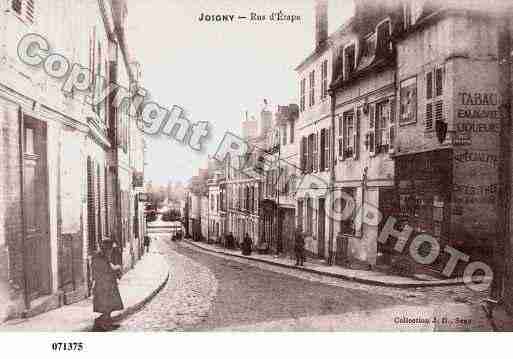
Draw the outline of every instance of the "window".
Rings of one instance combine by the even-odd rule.
[[[376,104],[375,132],[375,137],[376,153],[388,151],[389,138],[388,137],[388,130],[390,122],[389,116],[390,114],[390,102],[387,100]]]
[[[297,204],[298,208],[298,213],[297,222],[298,220],[297,226],[300,231],[303,231],[303,209],[304,201],[302,200],[298,200]]]
[[[356,55],[355,48],[355,44],[354,44],[347,46],[344,50],[344,77],[347,78],[355,69],[355,53]]]
[[[315,105],[315,70],[314,70],[310,72],[309,77],[309,91],[310,89],[309,96],[309,106],[311,107]]]
[[[329,61],[325,60],[322,62],[321,71],[322,82],[321,85],[321,99],[325,99],[327,97],[328,91],[328,79],[327,81],[328,75],[328,62]]]
[[[287,145],[287,126],[285,125],[286,126],[282,126],[282,143],[283,145]]]
[[[310,234],[314,233],[313,232],[313,218],[314,214],[313,207],[313,203],[312,198],[307,198],[307,216],[306,221],[307,219],[306,226],[306,232]]]
[[[295,127],[295,123],[293,119],[291,122],[290,120],[290,142],[291,144],[294,143],[294,137]]]
[[[362,51],[362,57],[373,57],[375,53],[376,49],[376,37],[377,37],[376,33],[372,33],[365,38],[362,45],[363,46]]]
[[[434,121],[443,121],[444,119],[443,110],[444,112],[442,94],[443,96],[444,78],[444,67],[436,67],[435,69],[426,73],[426,100],[425,123],[426,130],[432,130],[433,128]]]
[[[300,110],[301,112],[305,110],[306,104],[306,79],[302,79],[300,82]]]
[[[417,81],[415,76],[413,78],[402,81],[400,87],[400,124],[416,123],[417,105]]]
[[[346,207],[349,208],[356,204],[356,188],[352,187],[353,188],[345,188],[341,190],[347,195],[341,196],[340,203],[341,207],[339,213],[345,213]],[[354,212],[346,218],[346,216],[341,216],[340,225],[340,232],[344,234],[350,235],[354,235],[355,233]],[[348,197],[353,198],[353,203],[349,203]]]
[[[377,42],[376,53],[379,55],[386,55],[390,50],[391,25],[389,20],[386,20],[377,25],[376,29],[377,37]]]
[[[342,158],[348,158],[354,156],[355,142],[354,144],[355,126],[354,111],[349,111],[344,113],[343,118],[343,124],[342,143],[343,147]]]

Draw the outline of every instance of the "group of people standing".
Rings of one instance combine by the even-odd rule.
[[[305,244],[303,232],[299,229],[296,229],[294,239],[294,250],[296,262],[296,266],[304,266],[305,256],[305,249],[304,251]],[[240,246],[242,254],[247,256],[251,255],[253,246],[253,241],[251,237],[246,233]],[[225,238],[225,248],[230,249],[236,249],[237,242],[231,231]]]

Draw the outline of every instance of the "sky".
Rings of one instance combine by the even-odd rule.
[[[204,144],[204,151],[198,152],[167,137],[147,136],[147,153],[145,177],[154,184],[166,184],[170,181],[186,181],[197,172],[198,168],[206,168],[208,156],[214,154],[226,131],[240,133],[245,111],[257,116],[263,106],[263,102],[266,98],[273,110],[278,104],[283,105],[298,102],[298,81],[294,68],[313,51],[315,33],[314,0],[308,0],[139,0],[128,0],[128,42],[133,59],[139,62],[142,68],[142,84],[151,94],[153,100],[167,108],[177,105],[185,108],[192,122],[207,121],[211,124],[211,137]],[[249,17],[251,12],[268,15],[281,10],[284,14],[301,16],[301,21],[255,22],[240,20],[230,23],[198,21],[201,14],[232,14]],[[329,0],[329,33],[333,31],[352,14],[352,0]]]

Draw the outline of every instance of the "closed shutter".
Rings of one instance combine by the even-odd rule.
[[[102,180],[100,168],[100,165],[96,163],[96,168],[97,174],[96,178],[97,192],[96,214],[97,222],[97,230],[98,242],[101,243],[102,239],[102,193],[101,186]]]
[[[317,172],[318,170],[318,137],[317,133],[315,133],[311,136],[313,136],[313,148],[312,152],[313,158],[313,171]]]
[[[333,144],[332,137],[332,130],[331,128],[327,128],[326,132],[327,136],[327,149],[326,164],[328,169],[332,168],[331,167],[332,155],[332,148]]]
[[[435,121],[439,120],[443,120],[443,100],[439,100],[434,103],[434,117]]]
[[[306,162],[307,146],[307,142],[306,137],[303,136],[301,140],[301,147],[300,154],[301,158],[300,160],[301,166],[300,164],[301,170],[304,174],[306,171]]]
[[[426,130],[431,130],[433,127],[433,104],[431,103],[427,103],[429,104],[426,104],[425,126]]]
[[[426,99],[428,99],[428,100],[433,98],[433,71],[432,73],[431,71],[426,74]]]
[[[87,159],[87,199],[88,221],[87,225],[88,233],[88,251],[90,255],[95,252],[97,248],[96,235],[96,211],[95,213],[96,203],[95,178],[94,173],[93,162],[89,156]]]
[[[310,134],[308,137],[308,173],[312,173],[313,171],[313,166],[314,142],[314,134]]]
[[[338,157],[341,159],[343,159],[344,155],[343,148],[344,150],[343,135],[344,127],[343,120],[343,116],[339,116],[338,119],[338,144]]]
[[[360,140],[360,125],[361,113],[361,109],[359,106],[356,111],[356,117],[354,121],[353,144],[354,148],[353,149],[353,159],[357,160],[359,156]]]
[[[110,234],[110,225],[109,227],[110,222],[109,215],[110,215],[109,208],[111,202],[109,189],[108,182],[109,179],[108,172],[109,171],[107,166],[105,166],[105,169],[103,173],[104,179],[104,185],[105,187],[103,191],[104,193],[104,204],[103,202],[104,208],[105,220],[104,224],[105,228],[105,235],[108,237]]]
[[[321,129],[320,134],[320,141],[319,139],[320,145],[320,162],[319,160],[320,172],[325,171],[326,168],[325,163],[325,129]]]
[[[375,104],[370,104],[369,107],[369,124],[368,141],[368,146],[369,152],[371,156],[375,155],[375,124],[376,107]]]
[[[390,99],[390,109],[389,130],[389,135],[388,133],[389,141],[389,150],[393,150],[394,148],[394,143],[396,136],[396,107],[397,105],[395,96]]]

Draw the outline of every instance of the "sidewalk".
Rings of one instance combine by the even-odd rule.
[[[184,239],[183,242],[200,249],[211,252],[274,265],[289,268],[293,268],[311,273],[329,276],[347,280],[350,280],[366,284],[389,287],[404,288],[435,287],[444,286],[463,285],[463,278],[458,278],[443,280],[418,280],[394,275],[390,275],[374,271],[351,269],[335,266],[327,266],[321,263],[309,262],[305,262],[305,267],[299,267],[295,266],[293,260],[286,258],[281,258],[271,255],[257,254],[255,253],[250,256],[244,256],[237,250],[230,250],[216,246]]]
[[[112,313],[113,319],[120,320],[135,312],[154,297],[165,285],[169,277],[169,267],[163,256],[154,251],[144,255],[134,268],[125,274],[119,282],[119,288],[125,309]],[[80,302],[53,310],[31,318],[12,320],[0,325],[0,331],[38,331],[55,332],[87,331],[91,330],[94,320],[99,314],[93,312],[92,297]]]

